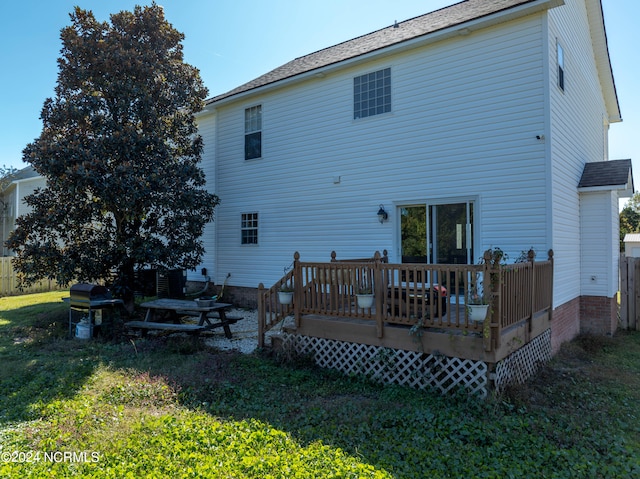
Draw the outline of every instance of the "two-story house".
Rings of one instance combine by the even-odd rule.
[[[485,249],[498,246],[512,258],[533,247],[543,258],[551,248],[555,257],[552,334],[553,347],[585,330],[611,334],[616,328],[616,293],[618,289],[618,199],[633,192],[630,160],[609,161],[607,131],[621,116],[608,52],[601,0],[467,0],[296,59],[250,82],[210,99],[198,120],[205,147],[203,164],[209,186],[222,200],[205,235],[206,254],[203,264],[218,284],[226,279],[229,289],[256,288],[259,283],[273,284],[290,264],[295,250],[306,260],[327,260],[332,249],[342,257],[361,257],[387,249],[390,262],[476,263]],[[197,271],[189,279],[202,279]]]
[[[5,246],[5,242],[8,238],[9,234],[15,229],[15,221],[18,216],[28,213],[31,209],[24,201],[25,197],[31,194],[38,188],[44,188],[46,185],[46,180],[41,176],[31,167],[26,167],[13,173],[7,177],[7,182],[4,188],[0,193],[0,212],[2,219],[0,223],[2,243],[2,252],[1,256],[12,256],[14,253]]]

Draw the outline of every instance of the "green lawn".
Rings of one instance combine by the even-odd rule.
[[[67,338],[67,309],[59,292],[0,299],[0,477],[193,478],[413,478],[490,477],[609,478],[640,477],[640,333],[621,333],[611,339],[584,337],[568,345],[532,382],[486,402],[459,396],[447,397],[400,387],[381,386],[314,367],[302,359],[296,364],[283,364],[275,357],[220,352],[180,337],[144,340],[85,341]]]

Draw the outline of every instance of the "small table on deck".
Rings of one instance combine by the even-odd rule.
[[[196,301],[172,299],[160,299],[143,303],[140,305],[147,309],[144,321],[133,321],[126,323],[127,327],[144,330],[153,330],[179,331],[196,333],[222,326],[227,338],[231,338],[232,334],[229,325],[243,318],[231,318],[226,316],[226,309],[230,308],[233,304],[223,303],[215,303],[210,306],[202,307],[197,305]],[[198,324],[180,324],[180,314],[199,317]],[[155,321],[162,315],[170,317],[171,323]],[[219,318],[210,318],[210,313],[216,313]],[[211,319],[219,319],[218,323],[212,323]]]

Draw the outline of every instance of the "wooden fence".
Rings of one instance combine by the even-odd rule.
[[[638,321],[638,314],[640,314],[640,258],[625,257],[623,254],[620,259],[620,318],[622,329],[640,330],[640,321]]]
[[[44,280],[32,285],[28,287],[19,287],[17,275],[13,268],[12,259],[11,257],[0,257],[0,297],[7,296],[34,293],[52,291],[61,289],[54,280]]]

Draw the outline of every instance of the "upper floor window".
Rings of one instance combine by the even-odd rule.
[[[557,55],[558,77],[558,86],[563,92],[565,89],[565,75],[564,58],[564,54],[562,46],[557,42]]]
[[[357,119],[384,113],[391,111],[391,79],[390,68],[386,68],[378,71],[362,75],[354,78],[354,119]]]
[[[241,245],[254,244],[258,244],[258,213],[242,213],[241,224]]]
[[[262,156],[262,117],[261,105],[260,105],[245,109],[245,160],[259,158]]]

